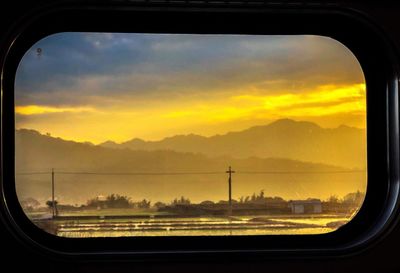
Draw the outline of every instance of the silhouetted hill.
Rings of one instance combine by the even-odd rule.
[[[146,141],[139,139],[135,139],[119,144],[109,141],[99,145],[101,146],[115,148],[128,148],[134,150],[171,150],[179,152],[186,152],[201,153],[211,156],[218,156],[225,155],[243,158],[253,156],[266,158],[271,157],[288,158],[296,160],[307,161],[349,167],[365,168],[366,144],[365,130],[346,126],[340,126],[336,128],[328,129],[322,128],[316,124],[310,122],[298,121],[287,119],[280,119],[268,125],[252,127],[246,130],[208,137],[204,137],[196,135],[180,135],[169,137],[159,141]]]
[[[96,146],[89,144],[67,141],[38,133],[32,130],[21,129],[16,131],[16,172],[49,172],[53,167],[56,172],[56,194],[63,203],[80,203],[94,196],[112,193],[118,193],[131,196],[135,199],[147,198],[167,201],[182,195],[186,196],[195,201],[226,199],[227,176],[225,171],[230,164],[237,172],[234,176],[234,187],[233,192],[235,198],[265,189],[267,195],[278,195],[289,198],[297,198],[314,196],[318,197],[333,194],[341,195],[358,190],[365,190],[365,175],[360,173],[348,174],[335,174],[336,171],[348,170],[338,167],[280,158],[261,158],[255,157],[236,159],[229,156],[210,157],[202,154],[186,153],[166,150],[158,151],[135,151],[128,149],[114,149]],[[17,192],[21,198],[29,196],[43,201],[51,197],[51,174],[34,174],[30,175],[16,175]],[[132,172],[159,173],[151,175],[112,175],[110,174]],[[158,174],[166,172],[196,172],[188,175],[170,175]],[[320,175],[312,173],[321,171],[333,173]],[[75,172],[91,172],[93,174],[79,174]],[[260,174],[256,172],[274,172],[271,174]],[[214,172],[210,174],[198,174],[198,172]],[[296,174],[289,174],[285,172],[300,172]],[[71,174],[59,172],[74,172]],[[107,175],[102,173],[111,173]]]
[[[261,158],[253,156],[248,158],[234,158],[230,156],[226,156],[210,157],[200,153],[180,152],[169,150],[146,151],[142,150],[117,149],[95,146],[91,144],[68,141],[62,139],[40,134],[38,131],[22,129],[16,131],[16,163],[17,169],[26,170],[33,170],[54,168],[59,169],[67,169],[91,171],[104,170],[111,170],[116,172],[137,171],[204,171],[225,170],[230,163],[239,168],[243,165],[256,171],[305,170],[343,170],[343,168],[321,164],[306,162],[302,162],[294,160],[281,158]],[[174,138],[189,139],[184,136],[178,136]]]

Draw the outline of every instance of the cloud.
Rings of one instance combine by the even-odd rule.
[[[91,112],[95,112],[96,110],[92,108],[88,107],[52,107],[48,106],[32,105],[29,105],[25,106],[16,106],[15,110],[16,114],[23,115],[37,115],[53,113],[72,113]]]
[[[365,84],[354,84],[347,86],[342,86],[328,85],[318,87],[316,91],[311,91],[298,94],[289,93],[281,95],[268,95],[264,96],[256,95],[241,95],[232,97],[233,100],[237,101],[241,105],[251,104],[255,107],[267,111],[272,111],[275,113],[281,113],[282,116],[287,115],[300,115],[305,116],[305,114],[322,116],[328,114],[346,112],[365,112],[365,99],[366,97]]]
[[[323,86],[305,93],[295,93],[260,95],[242,93],[238,95],[226,96],[215,96],[211,98],[184,97],[170,101],[155,101],[151,103],[140,105],[134,100],[127,100],[123,103],[98,108],[82,107],[66,107],[32,106],[16,107],[16,128],[30,128],[68,139],[98,143],[108,140],[125,141],[135,137],[154,140],[178,134],[196,133],[202,135],[212,135],[245,129],[249,127],[268,123],[273,120],[280,118],[291,118],[299,120],[312,120],[329,127],[333,127],[342,124],[365,127],[365,84],[355,84],[347,86]]]
[[[184,118],[189,118],[195,120],[208,120],[209,122],[230,121],[241,119],[273,119],[285,117],[302,117],[304,118],[317,116],[319,117],[327,115],[348,113],[359,114],[365,114],[366,108],[365,100],[366,96],[365,89],[365,84],[356,84],[347,86],[336,86],[332,85],[319,87],[315,90],[300,94],[294,93],[263,95],[253,95],[243,94],[234,96],[209,103],[201,102],[190,104],[190,107],[182,107],[178,110],[167,113],[166,117],[175,119]]]
[[[41,40],[26,53],[19,66],[15,81],[16,126],[36,129],[71,139],[87,140],[98,142],[110,139],[121,141],[134,137],[153,139],[184,133],[195,133],[209,135],[226,131],[248,127],[284,117],[318,120],[320,125],[355,124],[362,126],[365,115],[365,94],[364,77],[358,62],[351,52],[338,42],[326,37],[308,36],[191,35],[94,33],[59,33]],[[36,48],[42,48],[42,53],[38,56]]]
[[[60,33],[48,37],[40,41],[26,53],[19,66],[16,77],[16,101],[22,104],[40,104],[34,99],[45,93],[48,103],[58,105],[66,102],[58,100],[51,101],[51,97],[57,97],[56,93],[69,93],[65,98],[76,96],[70,103],[87,104],[88,97],[147,96],[151,99],[158,95],[162,97],[198,93],[210,93],[225,88],[242,87],[256,91],[268,89],[268,92],[287,92],[289,88],[293,92],[326,84],[345,84],[363,82],[363,76],[359,64],[351,52],[337,42],[329,38],[308,36],[259,36],[235,35],[231,36],[215,35],[175,35],[75,33]],[[39,58],[36,51],[40,46],[42,53]],[[281,84],[271,84],[279,80]],[[87,87],[88,82],[93,83]]]

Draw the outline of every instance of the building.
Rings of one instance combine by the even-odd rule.
[[[321,200],[317,199],[310,199],[306,200],[293,200],[289,201],[289,209],[290,207],[292,213],[297,214],[319,213],[322,213],[322,205]]]

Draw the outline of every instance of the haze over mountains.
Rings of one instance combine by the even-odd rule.
[[[226,155],[241,158],[245,158],[254,156],[263,158],[274,157],[329,164],[349,168],[359,168],[364,169],[366,165],[366,143],[365,130],[346,126],[341,126],[337,128],[329,129],[322,128],[315,123],[285,119],[280,119],[268,125],[252,127],[246,130],[208,137],[196,135],[179,135],[163,139],[159,141],[146,141],[136,138],[129,141],[118,144],[111,141],[103,142],[100,146],[111,148],[127,148],[133,150],[145,150],[149,151],[160,150],[171,150],[181,152],[186,152],[201,153],[210,156],[222,156]]]
[[[364,172],[345,173],[355,167],[363,168],[365,157],[365,141],[364,130],[342,126],[335,129],[324,129],[312,123],[281,120],[266,126],[253,127],[247,130],[209,138],[191,135],[171,137],[157,142],[148,142],[136,140],[122,144],[96,146],[88,143],[79,143],[43,135],[36,131],[23,129],[16,131],[16,172],[49,172],[53,167],[56,171],[56,194],[63,203],[83,203],[88,199],[101,194],[118,193],[130,196],[135,200],[146,198],[155,201],[169,201],[176,197],[185,196],[196,202],[204,200],[225,200],[227,196],[227,176],[225,171],[230,164],[235,169],[233,195],[235,199],[264,189],[267,196],[278,196],[295,199],[312,197],[325,198],[333,194],[341,196],[358,190],[365,191],[366,179]],[[50,174],[34,175],[16,175],[17,194],[21,198],[32,197],[44,201],[49,198],[51,191]],[[161,173],[153,175],[102,175],[102,173],[132,173],[130,172]],[[215,172],[212,174],[168,175],[161,174],[173,172]],[[91,172],[95,174],[85,175],[77,172]],[[257,172],[272,172],[272,174],[257,174]],[[328,172],[321,175],[317,172]]]

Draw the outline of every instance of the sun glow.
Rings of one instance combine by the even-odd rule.
[[[16,106],[14,111],[18,114],[23,115],[36,115],[54,113],[71,113],[90,112],[95,112],[95,109],[94,109],[90,107],[53,107],[49,106],[33,105],[28,105],[24,106]]]
[[[225,98],[220,95],[212,96],[206,99],[184,98],[168,101],[163,104],[159,102],[149,103],[144,107],[132,109],[128,100],[122,105],[117,104],[101,108],[93,106],[87,107],[54,107],[37,105],[21,106],[16,106],[16,113],[24,116],[44,116],[39,120],[35,119],[29,120],[27,124],[21,123],[20,127],[32,127],[67,139],[81,141],[90,141],[97,143],[111,139],[115,141],[125,141],[135,137],[150,139],[159,139],[169,135],[193,133],[204,135],[220,134],[232,130],[242,129],[237,123],[243,122],[243,128],[267,123],[278,118],[289,118],[306,120],[318,117],[322,126],[330,127],[323,122],[324,116],[328,119],[338,115],[346,116],[340,119],[340,124],[332,124],[337,127],[341,124],[354,125],[353,118],[358,115],[357,127],[365,127],[365,84],[354,84],[346,86],[325,85],[309,92],[268,95],[242,93]],[[63,117],[55,124],[52,119],[42,115],[56,114]],[[107,131],[107,137],[103,134]],[[349,121],[345,120],[347,115]],[[132,105],[136,104],[132,100]]]

